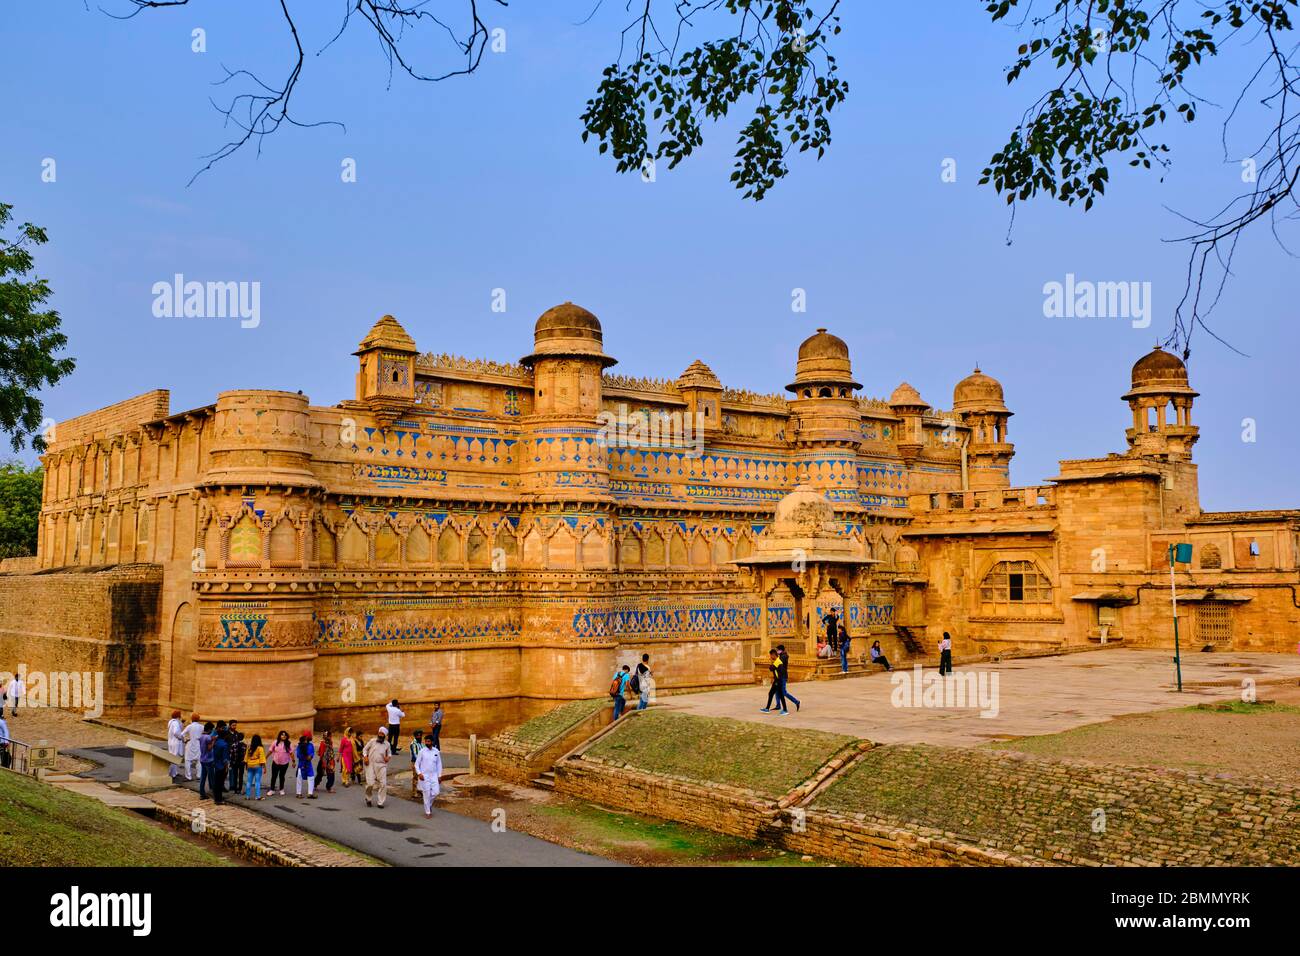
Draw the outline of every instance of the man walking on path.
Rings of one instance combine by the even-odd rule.
[[[623,713],[626,703],[625,693],[631,676],[630,669],[627,665],[623,665],[621,670],[616,671],[610,687],[610,694],[613,699],[614,706],[613,721],[617,721]]]
[[[19,704],[26,692],[25,682],[16,670],[5,688],[5,696],[11,704],[11,715],[16,717]],[[0,712],[4,705],[0,704]]]
[[[211,750],[211,774],[210,781],[212,788],[212,798],[215,805],[221,805],[225,802],[223,797],[229,765],[230,750],[225,722],[219,721],[212,737]]]
[[[940,656],[939,672],[941,676],[952,673],[951,637],[949,633],[945,631],[939,644]]]
[[[650,655],[644,652],[632,680],[632,690],[639,695],[638,710],[643,710],[647,708],[650,701],[650,693],[653,679],[652,672],[649,666]]]
[[[771,649],[769,653],[769,668],[771,675],[771,683],[766,705],[759,712],[767,713],[771,712],[774,697],[782,715],[788,714],[785,702],[783,686],[784,682],[783,674],[784,666],[781,657],[776,649]]]
[[[440,733],[442,728],[444,715],[441,702],[435,702],[434,709],[431,718],[431,735],[434,747],[440,749]]]
[[[398,700],[394,698],[386,707],[388,725],[387,730],[389,743],[392,753],[396,754],[399,746],[400,728],[400,721],[405,715],[398,705]]]
[[[382,808],[386,799],[388,765],[392,752],[386,738],[387,728],[380,727],[376,737],[367,742],[362,752],[362,758],[365,768],[365,801],[367,806],[371,806],[372,794],[378,808]]]
[[[187,782],[193,780],[195,773],[200,772],[201,740],[204,729],[197,713],[192,713],[190,722],[183,731],[184,751],[184,775]]]
[[[419,781],[416,766],[419,760],[420,755],[424,748],[423,731],[418,729],[413,732],[413,740],[409,747],[411,762],[411,794],[414,798],[419,790]],[[428,734],[428,739],[432,739],[432,734]]]
[[[793,701],[797,711],[802,708],[799,700],[793,696],[789,690],[789,655],[784,644],[779,644],[777,648],[782,665],[781,670],[781,695],[784,700]]]
[[[433,738],[430,734],[424,741],[424,745],[418,756],[413,772],[423,797],[425,819],[431,819],[433,801],[440,792],[440,776],[443,769],[439,749],[433,745]]]
[[[841,628],[840,637],[840,645],[839,650],[842,669],[842,673],[848,673],[848,656],[850,652],[851,637],[846,624]]]

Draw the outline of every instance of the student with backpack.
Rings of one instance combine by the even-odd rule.
[[[616,672],[609,688],[609,692],[614,702],[613,720],[617,721],[623,713],[626,704],[625,691],[631,678],[630,669],[627,665],[623,665],[621,669]]]

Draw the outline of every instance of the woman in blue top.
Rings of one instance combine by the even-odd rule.
[[[298,770],[295,782],[295,793],[297,797],[302,797],[302,788],[305,780],[308,799],[314,799],[314,776],[312,762],[316,750],[311,742],[312,733],[309,729],[302,733],[296,748],[296,759]]]

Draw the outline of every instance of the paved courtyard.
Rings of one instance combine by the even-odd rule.
[[[1015,660],[956,667],[956,676],[974,674],[988,692],[997,691],[981,705],[958,707],[895,706],[894,674],[876,673],[864,677],[790,685],[803,707],[787,716],[760,713],[768,692],[765,686],[659,698],[657,705],[704,716],[724,717],[847,734],[882,743],[927,743],[968,747],[994,740],[1055,733],[1115,717],[1227,699],[1239,699],[1245,678],[1254,679],[1259,700],[1269,699],[1268,684],[1300,681],[1300,655],[1236,653],[1188,654],[1182,660],[1184,691],[1176,691],[1172,651],[1110,649],[1053,657]],[[894,673],[913,680],[913,671],[896,669]],[[933,666],[924,673],[937,674]]]

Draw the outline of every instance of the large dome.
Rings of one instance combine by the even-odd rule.
[[[1187,368],[1179,357],[1157,345],[1133,365],[1131,377],[1131,389],[1126,398],[1132,395],[1173,394],[1196,395],[1190,386]]]
[[[822,385],[856,389],[862,386],[853,380],[848,346],[842,339],[830,333],[824,328],[820,328],[799,346],[795,380],[786,388],[796,393],[806,386],[810,387]]]
[[[958,412],[967,411],[1006,412],[1003,389],[999,382],[976,367],[972,373],[964,378],[954,387],[953,400],[953,410]]]
[[[536,321],[534,333],[534,353],[521,359],[522,364],[531,365],[537,359],[543,357],[571,357],[594,356],[600,357],[604,366],[614,365],[617,361],[603,353],[603,334],[600,322],[594,314],[582,307],[566,301],[545,311]]]

